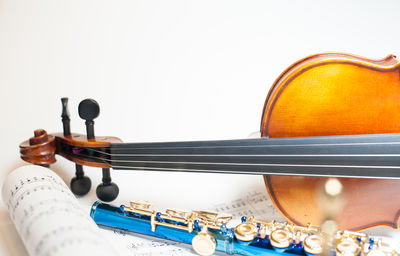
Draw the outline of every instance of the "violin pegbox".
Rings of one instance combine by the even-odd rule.
[[[100,111],[99,105],[94,99],[85,99],[79,104],[78,111],[81,118],[85,120],[86,128],[87,132],[86,136],[81,134],[71,133],[70,124],[70,118],[68,108],[68,98],[61,98],[62,108],[62,112],[61,116],[63,125],[63,133],[49,134],[42,129],[35,130],[33,137],[25,141],[20,144],[20,153],[22,159],[33,164],[47,167],[56,162],[55,154],[58,154],[75,163],[75,177],[72,178],[70,184],[71,191],[76,195],[81,196],[85,195],[91,190],[91,180],[84,174],[83,165],[94,167],[102,168],[102,183],[97,187],[96,192],[98,198],[103,201],[108,202],[112,201],[118,196],[119,190],[117,185],[111,181],[110,169],[111,165],[103,160],[98,160],[94,154],[93,149],[109,147],[110,143],[120,143],[121,139],[114,137],[107,137],[103,136],[97,137],[94,134],[94,119],[99,115]]]

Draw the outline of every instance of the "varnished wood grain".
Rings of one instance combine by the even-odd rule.
[[[33,164],[47,166],[55,162],[56,162],[55,155],[56,148],[55,143],[55,137],[52,135],[48,135],[46,131],[42,129],[34,130],[34,137],[30,138],[29,140],[25,141],[20,144],[20,150],[21,158],[25,161],[33,163]]]
[[[344,54],[320,54],[311,56],[297,62],[288,68],[276,81],[269,93],[265,104],[261,127],[262,136],[275,137],[319,136],[334,135],[387,133],[400,133],[400,86],[399,65],[396,59],[391,55],[381,60],[371,60],[361,57]],[[338,217],[339,226],[343,229],[362,229],[370,226],[383,225],[397,228],[400,205],[400,180],[364,179],[340,179],[344,185],[344,194],[346,198],[346,203],[343,211]],[[300,177],[266,176],[265,181],[271,197],[275,205],[289,220],[297,224],[318,223],[323,219],[316,198],[316,191],[326,179],[315,177]]]
[[[85,135],[73,133],[69,136],[65,136],[61,133],[55,133],[54,135],[59,143],[64,143],[72,146],[83,147],[107,147],[112,143],[120,143],[122,142],[119,138],[110,136],[97,136],[93,139],[88,140]]]
[[[118,143],[122,142],[119,138],[115,137],[98,136],[93,139],[88,140],[85,135],[73,133],[69,136],[65,136],[61,133],[50,134],[45,136],[41,133],[35,131],[35,137],[21,143],[20,146],[20,153],[22,159],[28,162],[39,165],[48,165],[52,164],[56,161],[55,154],[58,154],[71,161],[81,165],[103,168],[111,168],[109,163],[97,161],[89,161],[69,154],[61,149],[63,144],[75,147],[88,148],[109,147],[111,143]]]

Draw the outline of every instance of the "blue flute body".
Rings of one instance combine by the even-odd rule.
[[[188,244],[192,244],[192,240],[201,230],[195,226],[192,232],[176,228],[159,225],[152,231],[151,219],[150,216],[136,213],[127,212],[123,210],[123,207],[118,207],[102,203],[98,201],[93,204],[90,215],[98,225],[119,229],[160,238],[171,240]],[[284,256],[305,255],[301,242],[298,244],[294,244],[283,252],[273,249],[267,236],[264,239],[258,238],[250,242],[243,242],[235,238],[233,228],[224,228],[220,230],[209,228],[208,231],[214,238],[216,242],[216,250],[230,254],[249,255],[247,256],[258,255],[279,255]],[[183,223],[168,221],[172,224],[183,225]],[[158,221],[164,221],[160,219]]]

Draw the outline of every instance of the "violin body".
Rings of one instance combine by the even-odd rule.
[[[64,133],[48,134],[43,130],[35,130],[35,137],[20,144],[21,158],[34,164],[47,165],[54,163],[56,153],[76,163],[76,177],[71,180],[71,189],[75,194],[83,195],[90,190],[90,180],[84,175],[82,165],[103,168],[103,183],[97,187],[97,196],[104,201],[112,201],[118,196],[118,187],[111,181],[110,168],[119,169],[169,171],[218,171],[227,172],[234,170],[238,173],[273,174],[264,176],[266,186],[273,203],[287,219],[299,226],[321,223],[324,217],[317,201],[320,189],[326,178],[306,176],[317,174],[321,176],[339,176],[342,183],[345,202],[344,208],[337,218],[339,228],[357,230],[379,225],[397,228],[400,211],[400,174],[396,171],[400,168],[396,157],[400,152],[400,140],[376,143],[376,138],[363,143],[363,152],[371,151],[372,143],[377,154],[386,145],[386,151],[379,156],[381,161],[369,160],[370,166],[359,166],[374,156],[361,155],[356,143],[333,144],[337,135],[388,134],[400,133],[400,64],[392,54],[382,60],[373,60],[342,53],[328,53],[309,56],[293,64],[280,75],[268,93],[263,112],[261,127],[262,139],[256,140],[154,143],[123,143],[116,137],[94,137],[93,119],[99,114],[99,106],[92,100],[83,100],[79,106],[79,115],[86,120],[87,136],[71,133],[66,98],[62,99],[63,109],[62,117]],[[298,137],[298,145],[292,144],[286,147],[285,137]],[[391,176],[383,175],[384,171],[392,168]],[[322,136],[325,144],[321,145],[321,137],[315,142],[315,136]],[[343,153],[342,146],[355,153]],[[324,153],[314,150],[311,146],[320,147]],[[375,177],[393,177],[394,179],[379,179]],[[328,167],[318,173],[321,166]],[[282,142],[280,150],[275,146]],[[334,144],[337,150],[331,153]],[[297,175],[293,176],[282,176],[278,174]],[[315,168],[307,173],[309,167]],[[293,171],[285,169],[291,166]],[[333,175],[334,167],[337,175]]]
[[[400,133],[400,66],[394,55],[390,55],[382,60],[371,60],[347,54],[330,53],[310,56],[295,63],[282,73],[271,88],[265,103],[261,125],[261,132],[262,136],[273,138],[282,137],[294,137],[365,134],[394,133]],[[345,207],[337,219],[339,228],[357,230],[378,225],[385,225],[397,229],[400,210],[400,180],[376,179],[340,178],[344,188]],[[282,214],[295,224],[302,225],[309,223],[320,223],[323,217],[318,205],[316,192],[324,182],[326,178],[315,177],[271,176],[264,176],[265,183],[272,201]]]

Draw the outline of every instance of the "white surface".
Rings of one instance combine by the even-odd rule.
[[[73,132],[85,133],[85,127],[77,112],[78,103],[85,98],[94,98],[100,103],[101,113],[95,124],[95,134],[117,136],[127,142],[216,139],[242,138],[259,129],[262,108],[269,88],[281,72],[295,61],[310,54],[329,51],[348,52],[372,58],[381,58],[390,53],[399,53],[400,37],[398,30],[400,1],[247,1],[221,0],[189,1],[184,0],[162,1],[120,1],[0,0],[0,77],[1,95],[0,108],[1,126],[0,184],[8,172],[24,163],[19,159],[18,144],[32,136],[34,129],[43,128],[50,132],[62,131],[60,97],[70,97],[71,128]],[[116,203],[123,203],[132,199],[148,200],[161,207],[192,208],[201,209],[211,203],[231,200],[256,187],[263,187],[262,177],[215,174],[201,174],[119,171],[112,173],[114,181],[120,186],[121,194]],[[74,173],[74,164],[58,156],[58,162],[51,167],[68,183]],[[94,184],[89,195],[79,200],[89,206],[95,199],[95,188],[101,179],[101,170],[94,168],[84,168]]]

